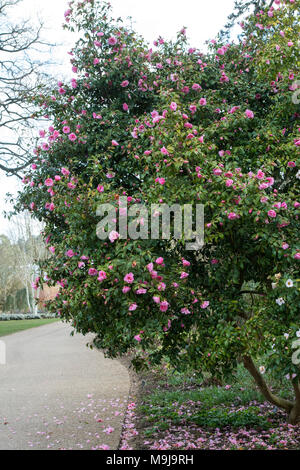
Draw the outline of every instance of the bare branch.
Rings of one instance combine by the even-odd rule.
[[[49,80],[41,67],[45,65],[35,58],[37,49],[40,54],[47,50],[50,44],[42,40],[41,36],[43,24],[40,20],[38,26],[33,26],[29,18],[17,23],[15,23],[12,8],[20,4],[22,0],[0,0],[0,131],[0,170],[8,174],[14,174],[19,177],[26,167],[32,163],[33,159],[27,147],[30,137],[29,131],[33,130],[35,124],[33,117],[36,110],[32,100],[40,90],[41,84]]]

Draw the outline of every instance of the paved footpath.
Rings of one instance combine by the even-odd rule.
[[[130,386],[129,376],[125,367],[115,360],[105,359],[101,352],[87,348],[86,344],[91,338],[77,334],[73,337],[69,336],[72,330],[68,325],[58,322],[0,338],[6,345],[6,365],[0,365],[0,449],[15,449],[19,450],[34,449],[101,449],[107,445],[111,449],[117,449],[119,442]]]

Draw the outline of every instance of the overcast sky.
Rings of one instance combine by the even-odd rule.
[[[192,47],[202,48],[206,40],[213,38],[224,25],[229,14],[233,9],[234,0],[190,0],[186,1],[180,0],[111,0],[115,16],[132,17],[134,28],[151,43],[160,35],[166,38],[173,38],[180,29],[184,26],[188,28],[188,37]],[[16,13],[14,9],[15,17],[35,18],[39,16],[43,21],[45,26],[44,36],[52,42],[60,44],[60,47],[54,49],[54,58],[61,62],[61,66],[55,69],[58,79],[63,75],[67,76],[70,72],[69,57],[66,53],[73,45],[73,36],[62,29],[64,18],[64,12],[68,7],[68,2],[64,0],[52,0],[48,1],[34,0],[23,0]],[[0,174],[0,233],[6,233],[8,229],[8,221],[3,218],[3,210],[7,210],[10,206],[4,201],[6,192],[16,193],[20,186],[14,178],[8,178]]]

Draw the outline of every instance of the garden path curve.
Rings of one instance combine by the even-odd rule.
[[[101,352],[87,348],[86,343],[92,338],[80,335],[70,336],[72,330],[69,325],[58,322],[0,338],[6,345],[6,365],[0,365],[0,449],[100,449],[108,445],[110,449],[117,449],[120,440],[120,436],[129,393],[130,383],[127,369],[115,360],[105,359]]]

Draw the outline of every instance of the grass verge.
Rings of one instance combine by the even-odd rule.
[[[9,335],[17,332],[22,331],[33,328],[48,324],[59,321],[56,317],[51,319],[44,319],[22,320],[0,321],[0,337]]]

